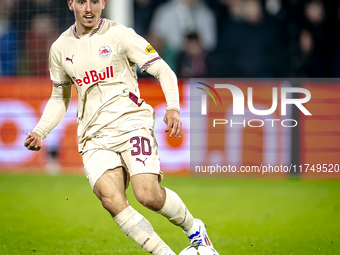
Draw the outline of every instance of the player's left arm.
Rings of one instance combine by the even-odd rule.
[[[139,65],[142,72],[146,71],[158,79],[161,85],[167,104],[166,113],[164,119],[164,121],[167,125],[165,132],[169,132],[171,129],[170,137],[177,136],[181,138],[183,131],[180,115],[179,94],[176,75],[167,64],[165,61],[160,58],[158,54],[148,42],[142,37],[136,34],[133,29],[127,29],[123,29],[122,42],[125,52],[130,61]]]
[[[167,125],[167,129],[166,127],[165,132],[167,132],[172,128],[170,135],[171,138],[173,136],[181,138],[183,133],[182,123],[179,112],[175,110],[167,110],[164,119],[164,121]]]
[[[148,67],[146,71],[158,79],[162,87],[163,92],[165,96],[167,104],[166,113],[164,119],[164,121],[167,125],[165,132],[167,132],[171,129],[170,137],[175,136],[181,138],[183,131],[182,122],[180,117],[179,94],[176,75],[166,63],[164,60],[160,59]]]

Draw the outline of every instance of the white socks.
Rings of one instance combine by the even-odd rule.
[[[166,190],[166,198],[165,203],[161,210],[155,212],[164,216],[172,223],[177,226],[181,227],[185,232],[190,230],[193,227],[194,219],[190,212],[188,210],[185,205],[180,198],[176,193],[167,188],[163,188]]]
[[[199,226],[196,220],[194,220],[193,223],[192,227],[188,230],[187,231],[183,230],[183,231],[187,237],[189,237],[193,235],[194,233],[195,235],[198,230],[199,232]]]
[[[140,214],[130,206],[129,206],[113,218],[116,223],[123,232],[125,234],[137,243],[144,249],[148,252],[154,255],[161,255],[164,251],[171,250],[168,245],[166,245],[162,239],[156,234],[152,226],[146,218]]]
[[[148,252],[154,255],[168,255],[175,254],[169,247],[155,232],[152,226],[146,218],[140,214],[130,206],[129,206],[113,218],[116,223],[123,232],[126,235],[137,243]],[[197,228],[196,224],[194,224],[194,218],[188,210],[185,205],[177,194],[169,189],[165,188],[166,192],[166,198],[165,203],[161,210],[157,211],[157,213],[163,215],[172,223],[177,226],[181,227],[186,235],[189,236],[195,233]]]

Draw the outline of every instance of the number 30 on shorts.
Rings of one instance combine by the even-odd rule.
[[[134,156],[141,155],[139,154],[146,155],[151,155],[152,153],[152,149],[151,144],[149,139],[144,137],[133,137],[130,139],[130,143],[132,143],[134,149],[132,150],[131,151],[131,155]]]

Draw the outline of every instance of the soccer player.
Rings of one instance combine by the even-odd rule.
[[[51,46],[49,61],[50,76],[53,83],[52,95],[37,126],[28,134],[24,145],[30,150],[40,151],[43,140],[57,125],[66,113],[71,97],[72,84],[75,83],[78,94],[78,112],[77,121],[78,125],[79,151],[82,155],[86,174],[94,193],[101,201],[104,208],[109,211],[119,228],[145,250],[156,255],[166,255],[175,254],[169,247],[156,233],[148,220],[130,206],[124,193],[130,181],[137,200],[144,206],[164,216],[172,223],[182,228],[192,244],[203,244],[212,246],[202,221],[193,217],[177,194],[169,189],[159,186],[162,176],[154,132],[154,110],[140,98],[136,72],[136,63],[142,72],[146,71],[160,80],[167,104],[164,120],[167,126],[165,131],[170,133],[170,137],[181,138],[183,132],[181,123],[177,79],[173,72],[146,40],[136,34],[133,30],[101,17],[101,13],[105,6],[105,0],[68,0],[69,9],[75,13],[75,24],[63,33]]]

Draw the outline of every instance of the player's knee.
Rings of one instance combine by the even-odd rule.
[[[160,210],[164,204],[164,200],[161,194],[150,192],[137,192],[139,193],[135,193],[135,194],[137,201],[145,207],[155,211]]]
[[[152,197],[139,197],[138,196],[137,201],[145,207],[150,208],[148,209],[153,209],[156,205],[155,199]]]
[[[101,199],[102,205],[106,210],[110,212],[110,213],[113,217],[120,213],[123,210],[128,206],[128,202],[126,200],[117,198],[118,197],[102,197]]]

